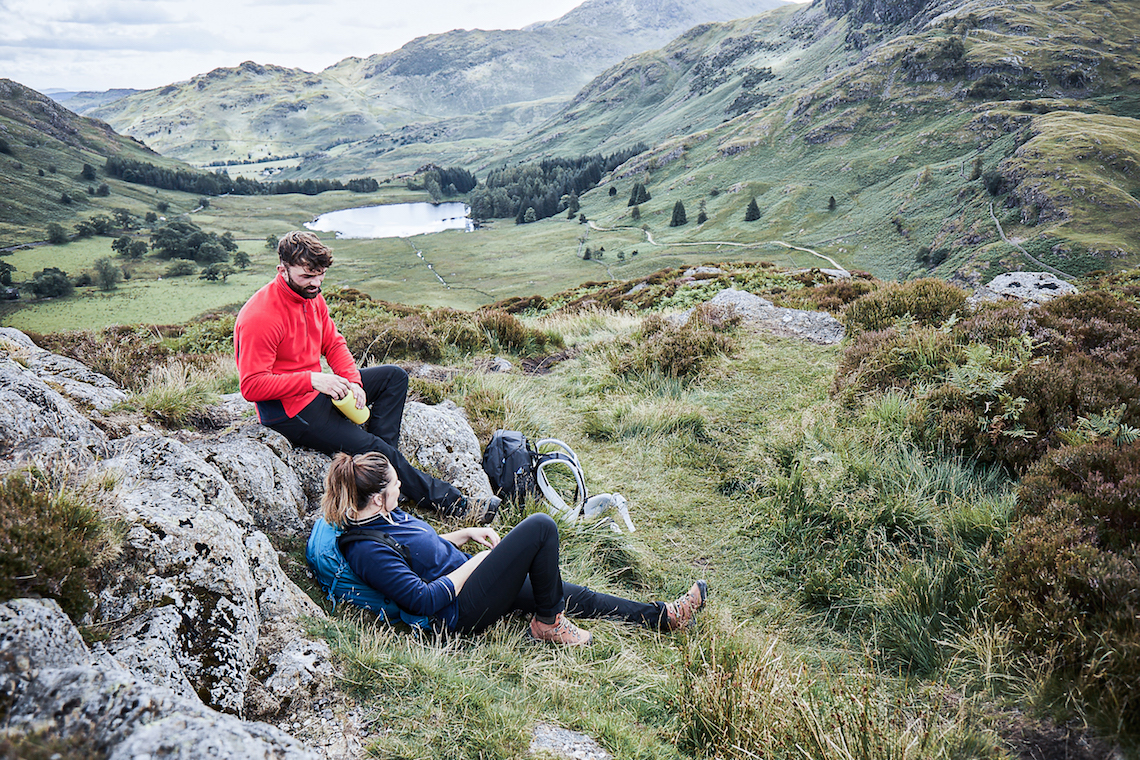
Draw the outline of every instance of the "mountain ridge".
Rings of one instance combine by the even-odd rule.
[[[527,30],[455,31],[417,38],[395,51],[363,58],[349,57],[317,73],[247,62],[231,69],[218,69],[179,83],[139,93],[83,112],[107,121],[120,131],[143,140],[161,153],[199,164],[327,151],[337,143],[388,136],[391,149],[409,142],[400,130],[410,128],[417,138],[435,137],[427,127],[440,119],[461,118],[466,122],[464,138],[503,143],[552,114],[558,102],[571,96],[605,65],[638,51],[658,46],[695,23],[748,9],[752,13],[783,4],[783,0],[703,0],[699,3],[653,3],[646,0],[589,0],[562,20],[531,25]],[[264,128],[279,121],[281,107],[290,108],[290,123],[274,130]],[[488,119],[473,119],[473,112],[493,111]],[[267,75],[275,72],[285,80],[280,86]],[[191,114],[199,119],[197,127],[188,122]],[[322,124],[331,117],[333,130]],[[412,158],[404,168],[416,168]],[[237,104],[227,102],[237,93]]]

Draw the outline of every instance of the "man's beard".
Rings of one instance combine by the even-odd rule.
[[[285,271],[287,283],[292,290],[303,298],[312,299],[321,294],[321,288],[317,286],[301,287],[292,280],[289,274],[288,270]]]

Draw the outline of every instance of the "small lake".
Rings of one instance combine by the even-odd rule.
[[[417,203],[389,204],[348,209],[326,213],[305,224],[306,228],[320,232],[335,232],[338,238],[374,238],[407,237],[453,229],[471,231],[475,228],[469,216],[470,208],[462,202],[452,202],[437,204],[421,202]]]

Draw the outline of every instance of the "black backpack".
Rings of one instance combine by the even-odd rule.
[[[564,443],[556,439],[541,439],[532,445],[522,433],[516,431],[498,430],[493,435],[485,450],[482,465],[488,476],[493,492],[502,499],[522,503],[528,499],[543,496],[562,512],[577,511],[585,501],[587,496],[583,473],[576,454]],[[575,481],[574,506],[570,508],[550,484],[544,471],[551,466],[560,466],[569,470]],[[544,451],[553,448],[561,451]]]

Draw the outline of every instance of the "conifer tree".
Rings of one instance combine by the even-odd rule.
[[[673,227],[684,226],[687,222],[687,215],[682,201],[678,200],[674,206],[670,226]]]
[[[828,203],[828,210],[833,212],[836,208],[836,201],[834,196],[830,196]]]
[[[747,222],[758,220],[760,218],[761,214],[754,196],[747,207],[744,219]]]

